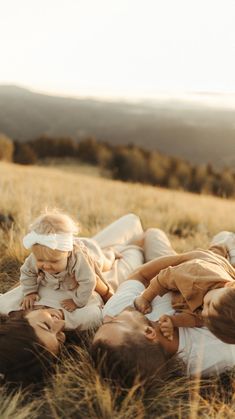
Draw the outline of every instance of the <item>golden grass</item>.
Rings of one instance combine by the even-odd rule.
[[[222,230],[235,230],[235,202],[204,195],[198,195],[137,184],[124,183],[101,177],[98,171],[85,166],[80,167],[63,163],[55,166],[32,166],[27,167],[0,162],[0,213],[13,215],[15,222],[14,227],[8,232],[0,230],[0,290],[5,291],[18,280],[19,268],[26,254],[22,246],[22,237],[25,233],[30,222],[46,207],[56,207],[67,212],[80,222],[83,235],[91,236],[108,224],[127,212],[133,212],[140,216],[144,227],[160,227],[168,233],[177,251],[187,250],[198,246],[206,247],[214,234]],[[36,402],[23,403],[24,396],[19,393],[12,395],[1,394],[0,411],[0,418],[17,418],[21,419],[38,417],[53,418],[105,418],[109,419],[150,418],[231,418],[235,417],[233,391],[221,393],[221,387],[215,379],[208,383],[194,382],[184,377],[168,383],[156,392],[155,397],[147,398],[137,386],[124,394],[118,389],[112,388],[101,380],[91,364],[87,351],[78,348],[76,354],[65,357],[52,383],[48,384]],[[234,377],[230,376],[228,388],[235,385]],[[210,390],[206,392],[202,389],[209,385]]]

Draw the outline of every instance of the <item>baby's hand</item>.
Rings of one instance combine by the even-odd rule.
[[[150,313],[152,311],[152,307],[150,302],[141,295],[135,298],[134,305],[137,310],[144,314]]]
[[[61,306],[66,310],[70,312],[72,312],[79,307],[77,305],[73,300],[74,299],[66,299],[61,301]]]
[[[22,300],[21,306],[23,310],[33,309],[34,305],[34,302],[39,300],[39,297],[37,293],[33,293],[24,297],[23,302]]]
[[[164,315],[159,318],[160,329],[162,333],[168,340],[172,341],[173,339],[174,326],[172,321],[170,317],[167,315]]]

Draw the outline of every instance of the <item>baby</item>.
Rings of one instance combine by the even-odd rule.
[[[67,215],[56,211],[52,211],[44,214],[37,218],[31,226],[30,231],[23,239],[23,243],[26,249],[31,249],[31,253],[27,258],[21,268],[20,282],[23,290],[24,298],[22,302],[22,309],[29,309],[34,306],[34,302],[39,300],[38,290],[39,284],[50,288],[67,290],[69,298],[61,301],[61,306],[69,312],[86,305],[94,289],[100,294],[105,302],[114,294],[102,276],[102,272],[110,269],[113,262],[106,257],[96,242],[90,239],[83,240],[75,238],[74,235],[78,233],[78,228],[74,221]]]
[[[161,257],[145,264],[131,275],[132,278],[138,278],[144,280],[148,285],[141,295],[135,299],[135,307],[141,312],[145,314],[152,311],[151,303],[155,296],[162,296],[172,290],[172,306],[176,311],[176,315],[172,316],[163,315],[160,319],[160,327],[163,334],[171,341],[174,327],[195,327],[207,326],[212,333],[224,342],[235,344],[235,270],[228,260],[229,250],[227,246],[223,245],[216,245],[207,250],[200,249],[177,255]]]

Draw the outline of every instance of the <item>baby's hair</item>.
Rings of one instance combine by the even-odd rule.
[[[77,234],[79,231],[79,227],[77,223],[68,215],[55,209],[49,211],[47,210],[34,221],[30,226],[30,231],[34,231],[39,234],[47,234],[64,233],[68,233]]]
[[[232,288],[228,287],[226,291],[225,295],[220,298],[219,302],[214,305],[216,313],[217,314],[209,315],[205,319],[205,324],[212,333],[218,338],[224,342],[231,344],[235,344],[235,303],[234,305],[235,299],[235,288],[231,287]]]

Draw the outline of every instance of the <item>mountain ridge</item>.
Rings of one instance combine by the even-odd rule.
[[[12,138],[23,142],[37,137],[43,134],[51,136],[71,136],[78,140],[90,136],[115,144],[125,144],[132,143],[150,150],[157,150],[163,153],[184,158],[194,163],[205,163],[209,162],[217,166],[231,166],[235,164],[235,107],[214,106],[196,101],[173,98],[153,100],[140,100],[133,102],[118,100],[112,101],[89,98],[79,98],[55,96],[34,92],[19,86],[5,85],[0,85],[0,131]]]

